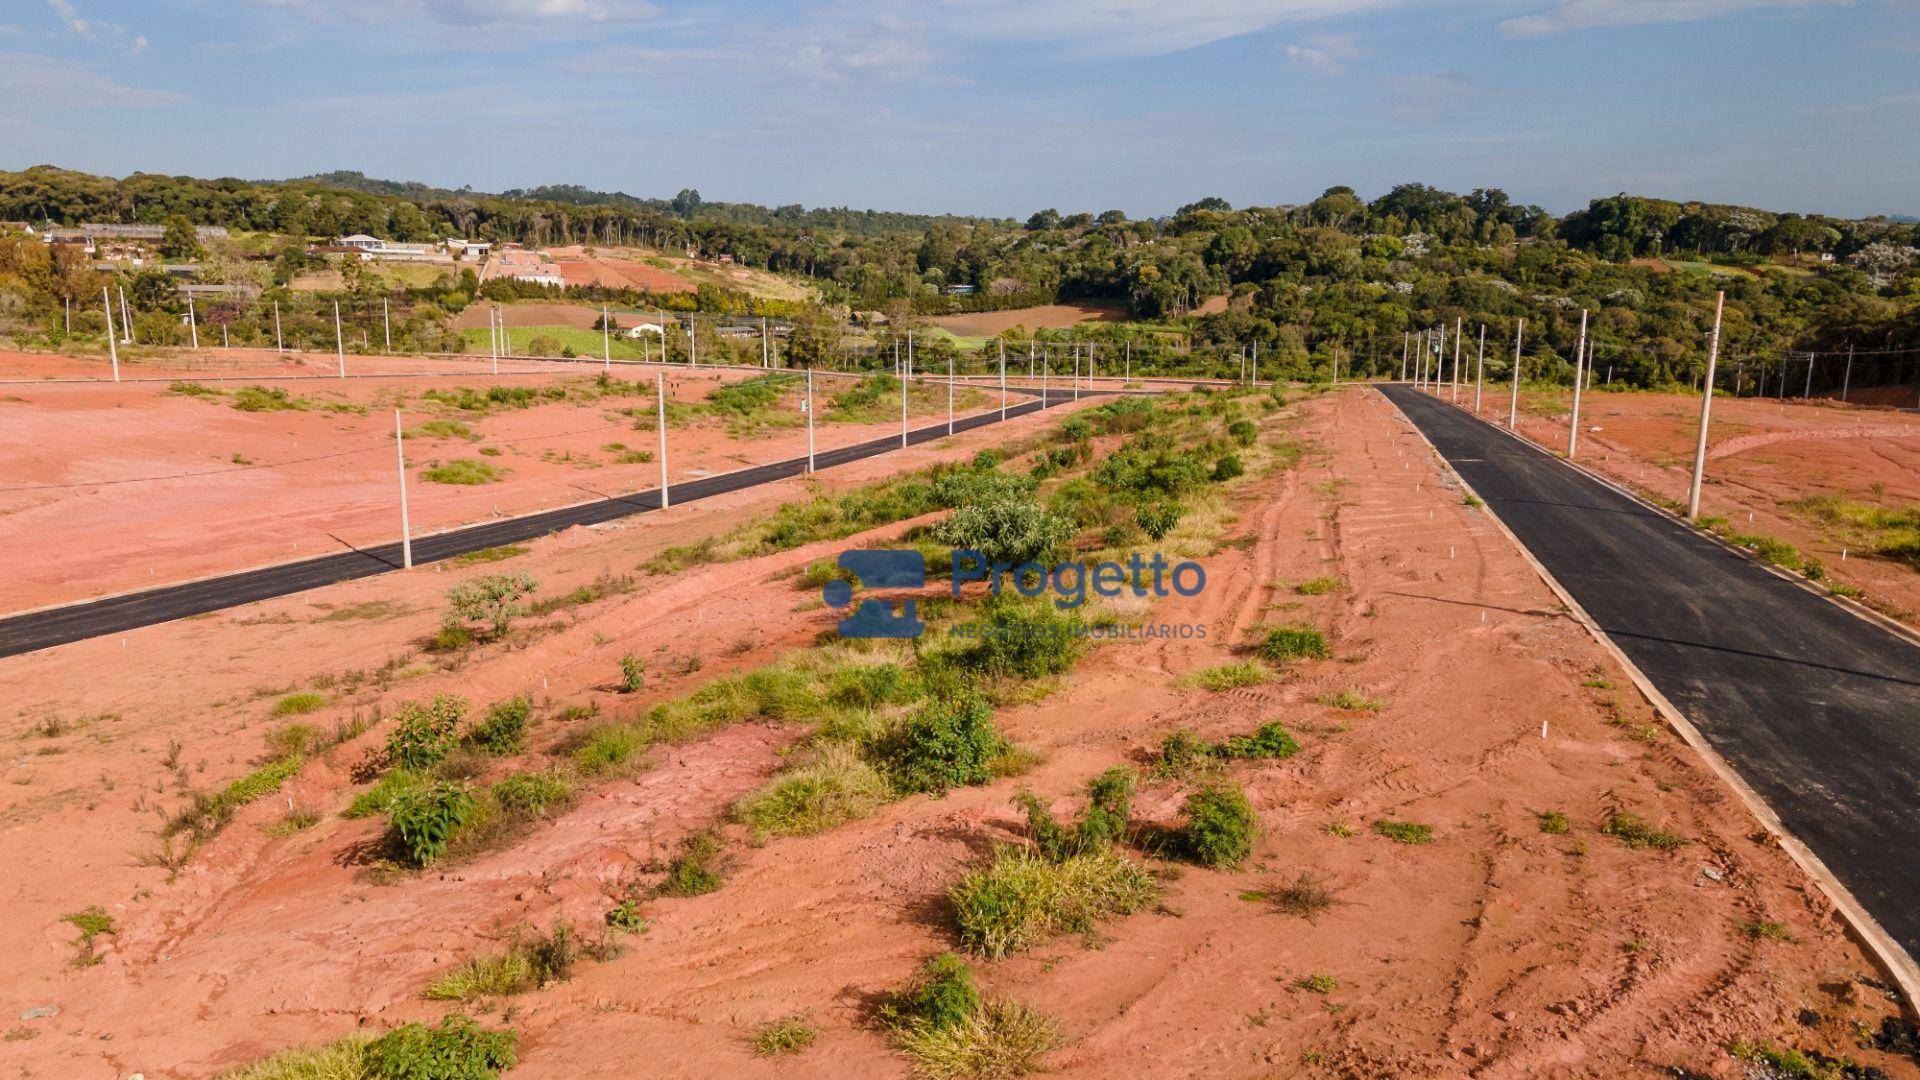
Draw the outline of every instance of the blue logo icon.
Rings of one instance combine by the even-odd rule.
[[[926,564],[922,553],[911,550],[848,550],[838,556],[836,565],[856,575],[864,587],[871,589],[920,589],[926,586]],[[838,633],[849,638],[888,639],[908,639],[920,637],[926,626],[917,616],[917,600],[909,598],[901,601],[898,613],[886,600],[864,599],[850,617],[838,622]],[[822,588],[822,599],[830,607],[844,608],[853,602],[853,585],[845,579],[835,579]]]

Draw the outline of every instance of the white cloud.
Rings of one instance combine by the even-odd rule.
[[[1286,45],[1285,52],[1289,64],[1295,68],[1323,75],[1339,75],[1345,73],[1349,64],[1366,54],[1359,46],[1357,35],[1328,33],[1306,36],[1300,42]]]
[[[147,50],[149,43],[145,36],[133,34],[120,24],[84,17],[70,0],[47,0],[48,4],[72,32],[83,39],[112,47],[129,55],[139,55]]]
[[[0,54],[0,102],[26,107],[17,111],[39,114],[49,110],[80,108],[135,108],[186,104],[190,99],[179,93],[126,86],[71,61],[33,54]]]
[[[1761,9],[1799,8],[1850,4],[1853,0],[1564,0],[1560,4],[1546,11],[1505,20],[1499,25],[1502,32],[1511,37],[1535,37],[1582,29],[1613,28],[1645,24],[1701,21]]]
[[[1438,0],[1191,0],[1185,3],[1168,3],[1163,0],[944,0],[942,24],[954,34],[1030,42],[1070,42],[1098,54],[1144,56],[1184,50],[1288,24],[1301,24],[1398,8],[1438,6]]]
[[[571,30],[603,30],[613,26],[651,20],[660,12],[652,0],[252,0],[258,5],[303,13],[320,20],[340,19],[369,23],[428,21],[452,27],[477,30],[526,28],[547,32]]]

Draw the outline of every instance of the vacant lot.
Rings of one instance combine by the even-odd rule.
[[[1723,520],[1726,532],[1782,540],[1804,559],[1817,560],[1821,579],[1865,591],[1867,600],[1909,621],[1920,608],[1920,416],[1820,402],[1809,404],[1748,398],[1715,401],[1702,513]],[[1583,395],[1580,462],[1643,493],[1684,504],[1694,454],[1699,403],[1697,398],[1639,393]],[[1550,449],[1565,450],[1570,395],[1524,394],[1523,432]],[[1486,397],[1485,416],[1504,420],[1505,393]]]
[[[659,484],[653,371],[616,368],[607,384],[587,365],[545,365],[552,374],[490,376],[469,362],[358,358],[361,364],[437,366],[470,374],[454,378],[249,381],[248,375],[189,371],[177,382],[16,385],[0,398],[0,545],[24,554],[0,584],[0,610],[14,611],[394,540],[400,528],[392,411],[402,409],[406,427],[410,519],[415,535]],[[670,476],[675,483],[806,453],[803,381],[790,373],[749,382],[741,373],[670,372]],[[816,448],[823,451],[899,430],[897,397],[867,411],[837,411],[831,403],[851,382],[822,378]],[[910,411],[921,422],[946,413],[945,390],[917,386]],[[998,394],[963,391],[957,403],[963,412],[998,404]]]
[[[520,1034],[518,1076],[576,1076],[643,1059],[650,1073],[901,1075],[908,1063],[882,1020],[927,956],[962,950],[1001,1022],[1021,1015],[1047,1069],[1069,1075],[1749,1075],[1742,1060],[1813,1049],[1910,1076],[1915,1064],[1860,1046],[1894,1011],[1826,903],[1652,714],[1477,508],[1466,505],[1379,397],[1356,390],[1264,418],[1248,472],[1169,540],[1203,561],[1208,588],[1120,613],[1128,621],[1206,626],[1208,634],[1104,643],[1058,675],[1006,686],[992,712],[1025,772],[926,796],[848,803],[810,835],[754,837],[749,797],[784,769],[815,768],[816,701],[789,674],[836,619],[803,569],[840,549],[882,542],[920,521],[750,558],[649,575],[663,550],[751,520],[768,493],[737,493],[711,510],[549,538],[491,564],[365,580],[180,624],[0,662],[36,698],[15,703],[0,735],[32,749],[0,798],[14,840],[0,926],[25,1019],[7,1052],[36,1075],[204,1076],[269,1054],[461,1009]],[[342,816],[370,787],[401,705],[443,693],[485,706],[525,694],[534,714],[524,745],[459,760],[476,789],[512,772],[568,778],[569,796],[475,852],[424,873],[383,870],[380,818]],[[1152,898],[1043,927],[996,961],[957,930],[951,889],[1004,844],[1031,847],[1022,789],[1072,822],[1089,778],[1119,765],[1137,774],[1120,861],[1143,868]],[[520,621],[508,638],[445,655],[425,652],[451,584],[498,571],[533,574],[543,595],[584,597]],[[263,767],[294,698],[303,722],[346,741],[302,756],[271,797],[249,801],[189,856],[159,838],[162,817]],[[550,979],[514,976],[464,1005],[427,997],[473,991],[485,960],[564,922],[587,944],[611,923],[630,931]],[[710,705],[757,695],[752,721],[681,729],[627,770],[578,774],[617,731],[670,714],[703,686]],[[879,649],[856,651],[827,703],[882,700],[900,685],[867,668],[918,660]],[[1215,799],[1215,825],[1257,817],[1250,851],[1195,832],[1191,796],[1231,788],[1247,797]],[[988,428],[913,458],[963,460],[1001,430]],[[823,481],[826,491],[885,474],[869,461]],[[1130,459],[1101,435],[1092,460]]]
[[[1058,329],[1089,322],[1118,322],[1126,319],[1125,311],[1117,306],[1078,303],[1048,305],[1006,310],[934,317],[926,320],[928,324],[963,338],[979,338],[992,337],[1017,327],[1029,330]]]

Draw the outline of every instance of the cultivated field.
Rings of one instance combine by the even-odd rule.
[[[1792,551],[1761,545],[1778,561],[1797,570],[1816,560],[1821,578],[1845,591],[1864,590],[1863,600],[1910,622],[1920,610],[1920,416],[1820,401],[1810,404],[1748,398],[1715,400],[1702,514],[1721,520],[1722,533],[1784,542]],[[1590,393],[1582,399],[1581,463],[1640,492],[1684,506],[1696,446],[1699,400],[1693,397],[1642,393]],[[1551,450],[1565,451],[1571,394],[1523,394],[1522,431]],[[1484,415],[1504,422],[1507,400],[1504,390],[1486,395]]]
[[[1906,1077],[1920,1068],[1870,1045],[1896,1010],[1828,903],[1653,712],[1384,400],[1360,388],[1280,403],[1267,394],[1215,395],[1186,406],[1084,405],[687,508],[548,538],[481,562],[360,581],[0,662],[16,696],[1,731],[19,757],[0,802],[16,862],[0,900],[19,1013],[3,1054],[28,1075],[196,1077],[458,1011],[517,1036],[515,1077],[574,1077],[623,1067],[658,1075],[1008,1075],[1034,1066],[1064,1075],[1744,1076],[1769,1054],[1816,1049]],[[937,540],[1032,475],[1081,556],[1159,549],[1207,569],[1198,595],[1104,602],[1090,618],[1110,627],[1204,626],[1071,648],[975,649],[939,632],[956,621],[1044,630],[1067,618],[1046,607],[922,597],[933,631],[918,647],[835,641],[822,561],[847,548]],[[530,605],[505,631],[442,643],[449,587],[505,573],[537,578]],[[455,789],[478,801],[428,858],[397,822]],[[438,694],[465,700],[457,746],[433,734]],[[935,995],[908,992],[929,958],[952,952]],[[899,470],[960,465],[903,486]]]
[[[961,338],[990,338],[1015,328],[1023,328],[1029,331],[1065,328],[1089,322],[1120,322],[1126,319],[1125,311],[1115,306],[1078,303],[1045,305],[1033,307],[934,317],[925,320],[927,324]]]
[[[384,357],[351,357],[350,370],[434,374],[430,377],[331,379],[334,357],[214,354],[204,359],[172,358],[125,372],[151,381],[115,383],[16,382],[0,398],[0,543],[35,556],[19,560],[0,585],[0,611],[15,611],[395,540],[400,532],[393,410],[404,410],[410,519],[415,535],[659,485],[654,368],[616,368],[606,382],[595,365],[509,363],[497,378],[483,362]],[[756,379],[751,373],[674,369],[669,377],[669,479],[676,483],[805,454],[804,381],[796,372]],[[847,378],[818,379],[817,452],[899,431],[898,394]],[[0,377],[39,379],[99,375],[102,364],[35,356],[0,357]],[[947,414],[945,387],[916,384],[909,399],[915,427]],[[998,405],[998,392],[961,390],[955,401],[961,415]]]

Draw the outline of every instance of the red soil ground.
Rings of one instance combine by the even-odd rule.
[[[13,385],[0,394],[0,544],[22,555],[0,582],[0,612],[23,610],[398,539],[400,529],[392,409],[403,406],[409,429],[438,418],[466,423],[480,439],[414,436],[407,443],[409,512],[414,535],[658,485],[657,462],[619,462],[623,452],[657,452],[657,435],[616,410],[652,407],[652,393],[511,409],[480,417],[423,400],[424,392],[496,385],[587,385],[599,371],[591,365],[539,365],[550,374],[494,377],[478,362],[353,357],[349,365],[462,373],[434,379],[325,379],[263,383],[315,404],[309,411],[241,412],[225,397],[196,398],[170,392],[166,382]],[[806,434],[797,389],[782,406],[789,425],[739,438],[717,417],[670,429],[670,479],[678,482],[805,454]],[[241,368],[197,368],[171,360],[161,368],[231,392],[249,384],[242,371],[315,371],[315,357],[278,364],[270,352],[248,364],[238,357],[213,358]],[[458,458],[505,469],[503,480],[469,486],[426,482],[422,470]],[[823,408],[815,450],[855,443],[897,430],[897,420],[865,425],[828,422]],[[674,400],[692,403],[741,374],[680,370],[668,378]],[[91,362],[17,356],[0,358],[0,373],[91,370]],[[652,369],[615,370],[620,379],[653,381]],[[920,423],[945,408],[937,402],[913,412]],[[355,406],[365,414],[323,412],[326,404]],[[822,380],[816,394],[829,396],[833,380]]]
[[[1117,306],[1078,303],[1047,305],[1016,309],[927,318],[926,323],[963,337],[992,337],[1018,326],[1030,330],[1064,328],[1088,322],[1118,322],[1126,319],[1125,311]]]
[[[869,1020],[870,1002],[951,942],[942,900],[947,885],[1017,827],[1016,788],[1060,799],[1102,768],[1134,761],[1176,726],[1215,738],[1281,718],[1302,738],[1299,756],[1240,771],[1265,827],[1253,858],[1241,870],[1170,873],[1160,907],[980,968],[983,985],[1058,1017],[1067,1041],[1047,1062],[1062,1075],[1542,1076],[1747,1075],[1725,1049],[1735,1038],[1836,1051],[1907,1077],[1920,1067],[1852,1046],[1855,1023],[1875,1025],[1892,1010],[1827,903],[1679,741],[1660,733],[1626,682],[1481,512],[1465,506],[1417,439],[1378,395],[1358,390],[1308,403],[1297,431],[1323,451],[1297,470],[1247,479],[1233,499],[1240,511],[1198,597],[1163,601],[1155,619],[1206,623],[1208,638],[1101,646],[1048,698],[1001,712],[1001,725],[1045,759],[1022,779],[902,802],[820,836],[737,847],[719,893],[649,904],[650,931],[564,984],[512,999],[524,1077],[622,1074],[899,1076],[904,1064]],[[595,924],[619,884],[762,781],[799,731],[751,724],[655,751],[649,772],[596,787],[568,814],[493,855],[382,887],[358,878],[352,854],[378,827],[333,816],[353,791],[346,770],[385,735],[381,727],[306,768],[280,795],[252,806],[173,878],[136,860],[153,847],[154,807],[179,804],[159,760],[171,753],[198,788],[238,776],[269,729],[271,698],[319,673],[417,662],[413,643],[436,625],[443,587],[479,569],[390,576],[2,662],[8,678],[38,691],[5,722],[22,755],[0,797],[8,841],[0,940],[12,962],[8,1009],[58,1008],[10,1031],[0,1059],[35,1077],[199,1077],[283,1048],[442,1013],[418,994],[426,981],[523,925]],[[786,575],[854,539],[745,562],[700,568],[564,614],[510,648],[486,646],[450,669],[408,667],[399,685],[340,695],[317,720],[450,690],[485,702],[519,692],[623,712],[798,648],[831,622]],[[767,492],[547,540],[505,567],[536,571],[553,593],[767,505]],[[1305,621],[1326,629],[1338,655],[1252,688],[1214,694],[1178,688],[1179,675],[1227,660],[1259,623]],[[1595,832],[1600,817],[1621,807],[1666,824],[1692,841],[1670,854],[1633,850]],[[819,1043],[793,1061],[754,1056],[753,1029],[798,1010],[824,1028]],[[1305,872],[1320,875],[1340,901],[1311,922],[1281,914],[1259,896]],[[97,965],[72,967],[75,932],[58,917],[97,902],[118,921]],[[636,701],[607,688],[623,652],[648,658],[649,687]],[[1369,831],[1382,818],[1431,823],[1434,843],[1403,847]],[[282,839],[264,831],[291,804],[328,810],[321,824]],[[1155,784],[1138,801],[1141,817],[1170,821],[1178,793]],[[1379,712],[1340,712],[1319,699],[1350,687],[1381,701]],[[1297,597],[1284,583],[1331,573],[1346,583],[1332,595]],[[996,428],[914,456],[971,454]],[[1536,812],[1568,813],[1570,835],[1543,834]],[[1790,941],[1748,937],[1739,926],[1778,922]],[[1334,977],[1328,995],[1292,989],[1309,973]],[[80,722],[52,737],[28,729],[51,716]],[[535,744],[565,734],[549,720]]]
[[[697,291],[694,283],[679,275],[643,262],[597,253],[588,253],[584,247],[560,247],[550,251],[567,285],[586,285],[641,289],[661,293]]]
[[[1737,531],[1777,537],[1820,559],[1832,579],[1864,589],[1882,610],[1911,621],[1920,608],[1920,572],[1903,563],[1863,552],[1859,542],[1785,505],[1810,496],[1830,495],[1889,508],[1920,506],[1920,416],[1820,402],[1805,404],[1748,398],[1715,401],[1702,513],[1726,518]],[[1583,395],[1580,463],[1632,488],[1673,500],[1685,501],[1697,436],[1698,399],[1673,395],[1596,393]],[[1570,406],[1568,395],[1522,395],[1536,410],[1523,413],[1522,432],[1551,450],[1565,451],[1568,417],[1540,413]],[[1508,402],[1504,392],[1485,398],[1485,415],[1503,419]]]

